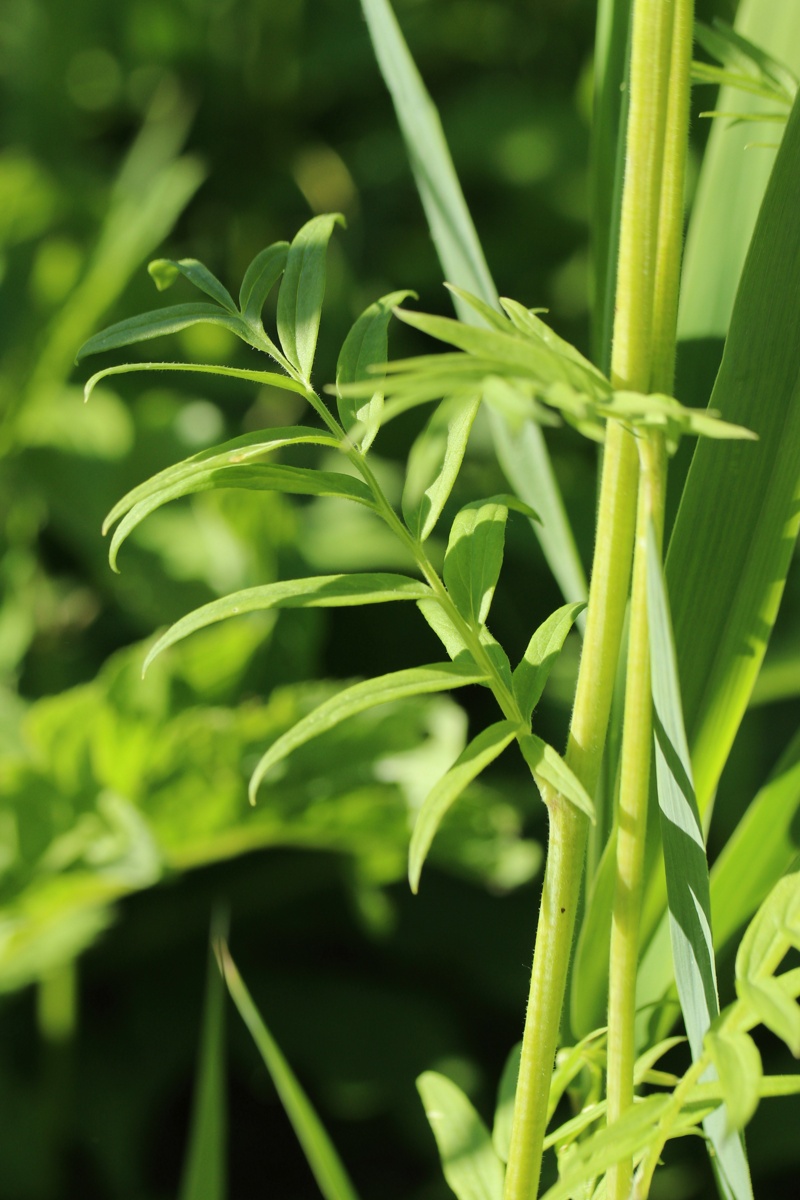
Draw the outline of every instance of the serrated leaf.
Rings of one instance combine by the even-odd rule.
[[[380,428],[383,403],[383,394],[379,378],[370,372],[372,367],[386,362],[388,355],[388,326],[394,308],[407,298],[416,295],[410,291],[397,291],[383,297],[369,306],[354,323],[345,340],[338,358],[336,376],[337,406],[344,429],[349,432],[359,425],[364,428],[358,435],[358,447],[365,454]],[[341,391],[349,384],[371,379],[374,390],[366,402],[354,400]]]
[[[522,659],[513,672],[513,690],[524,717],[529,720],[541,696],[552,668],[577,617],[586,607],[584,601],[565,605],[555,611],[540,625],[532,636]]]
[[[273,244],[258,253],[246,269],[239,292],[239,307],[246,320],[260,324],[264,304],[270,292],[285,269],[289,248],[289,242],[281,241]]]
[[[485,681],[486,676],[473,665],[463,665],[454,662],[434,664],[395,672],[359,683],[346,688],[315,709],[274,742],[259,761],[250,782],[249,792],[252,803],[262,781],[269,770],[295,750],[325,732],[333,728],[349,717],[382,704],[414,696],[444,691]]]
[[[484,730],[471,741],[446,773],[434,786],[427,796],[418,812],[410,844],[408,873],[411,892],[418,892],[421,869],[442,819],[467,786],[492,762],[498,757],[514,738],[516,730],[512,722],[500,721]]]
[[[310,379],[316,347],[326,280],[326,261],[327,247],[335,225],[345,226],[344,218],[339,214],[324,214],[313,218],[300,229],[289,247],[283,278],[278,295],[277,314],[277,330],[283,352],[305,381]]]
[[[706,1036],[706,1046],[717,1072],[724,1100],[728,1126],[732,1130],[742,1129],[750,1119],[758,1106],[762,1073],[761,1058],[755,1043],[747,1033],[727,1031],[718,1033],[711,1031]]]
[[[793,942],[792,930],[796,938],[800,933],[800,873],[793,873],[782,878],[774,887],[744,934],[736,956],[736,980],[754,980],[773,973]]]
[[[238,310],[229,292],[204,264],[195,259],[188,258],[183,260],[157,259],[149,263],[148,270],[159,291],[164,291],[172,285],[179,275],[183,275],[196,287],[214,300],[227,311],[237,315]]]
[[[134,529],[151,513],[168,502],[182,497],[216,489],[233,488],[260,491],[274,491],[292,494],[325,496],[355,501],[369,507],[375,507],[370,489],[358,479],[345,474],[279,465],[254,464],[218,465],[209,466],[201,461],[189,472],[174,480],[169,481],[144,499],[133,505],[117,526],[109,548],[109,559],[112,569],[116,569],[116,559],[120,547]]]
[[[465,400],[454,398],[442,401],[412,446],[409,456],[402,501],[403,516],[409,529],[420,541],[424,541],[432,532],[454,485],[464,456],[468,439],[480,402],[475,398]]]
[[[158,640],[148,653],[143,666],[143,674],[154,659],[167,648],[200,629],[229,618],[251,612],[280,608],[337,607],[419,599],[431,595],[431,590],[425,584],[404,575],[365,573],[310,577],[273,583],[236,592],[202,606],[172,625]]]
[[[476,626],[485,624],[502,564],[508,508],[501,499],[470,503],[457,514],[452,524],[443,569],[444,582],[457,609],[467,622]]]
[[[221,942],[217,949],[220,964],[229,992],[263,1059],[319,1188],[325,1200],[358,1200],[357,1194],[322,1124],[259,1012],[235,965],[225,944]]]
[[[787,993],[777,980],[768,978],[758,980],[743,978],[737,980],[737,991],[740,997],[751,1009],[761,1022],[786,1044],[795,1058],[800,1058],[800,1007]]]
[[[579,780],[554,748],[534,734],[526,734],[519,738],[520,749],[541,791],[543,784],[547,784],[586,815],[593,824],[595,820],[594,805],[590,796]]]
[[[191,303],[172,306],[138,315],[111,325],[85,342],[76,354],[76,363],[92,354],[108,351],[176,332],[199,323],[206,323],[220,325],[244,340],[248,340],[248,329],[239,317],[225,312],[217,305],[202,303]]]
[[[418,1078],[417,1087],[439,1150],[444,1176],[458,1200],[502,1200],[504,1173],[503,1166],[494,1149],[488,1130],[464,1093],[450,1080],[435,1072],[427,1071]]]

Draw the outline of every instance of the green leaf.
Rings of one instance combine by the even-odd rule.
[[[502,1073],[498,1089],[492,1133],[492,1140],[495,1151],[502,1162],[507,1163],[510,1148],[515,1099],[518,1081],[522,1046],[521,1040],[513,1047],[508,1056]]]
[[[543,784],[547,784],[581,811],[594,823],[595,818],[594,807],[591,798],[581,783],[554,748],[533,734],[524,734],[519,739],[520,748],[538,786],[542,790]]]
[[[418,813],[410,843],[408,875],[411,891],[417,894],[421,870],[437,830],[447,812],[465,789],[514,740],[516,729],[511,721],[501,721],[488,727],[469,743],[453,765],[427,795]]]
[[[800,1006],[788,996],[778,981],[770,978],[755,980],[748,978],[739,978],[737,982],[737,991],[739,995],[761,1022],[786,1044],[795,1058],[800,1058]]]
[[[417,600],[432,594],[427,585],[402,575],[366,573],[311,577],[281,582],[245,589],[211,602],[195,610],[171,626],[158,640],[148,653],[143,666],[143,674],[154,659],[166,649],[198,630],[231,617],[251,612],[280,608],[337,607],[405,600]]]
[[[305,382],[310,379],[315,353],[325,287],[327,246],[336,223],[344,227],[344,218],[339,214],[325,214],[313,218],[300,229],[289,247],[284,274],[278,295],[277,324],[279,339],[286,357],[299,372]]]
[[[209,963],[198,1071],[191,1120],[188,1151],[184,1165],[179,1200],[224,1200],[227,1194],[226,1177],[226,1111],[224,989],[222,978],[213,954],[209,952]]]
[[[249,794],[253,803],[261,782],[269,770],[295,750],[353,715],[382,704],[415,696],[448,690],[485,681],[485,675],[469,664],[463,666],[455,662],[436,664],[395,672],[350,686],[319,706],[273,743],[258,763],[250,781]]]
[[[76,363],[90,355],[118,348],[176,332],[199,323],[219,324],[247,342],[249,335],[246,325],[238,316],[230,315],[222,310],[217,305],[204,303],[192,303],[172,306],[138,315],[111,325],[85,342],[76,354]]]
[[[213,466],[200,462],[189,472],[165,484],[146,498],[133,505],[116,528],[109,550],[109,559],[112,569],[116,570],[117,555],[120,547],[134,529],[152,512],[172,500],[206,491],[225,488],[236,488],[259,491],[275,491],[293,494],[326,496],[351,500],[372,508],[374,504],[370,490],[360,480],[346,474],[280,465],[252,464]]]
[[[420,541],[424,541],[433,530],[454,485],[463,459],[472,425],[478,410],[480,401],[474,398],[465,400],[453,398],[445,401],[438,407],[412,446],[409,456],[402,501],[403,516],[409,529]]]
[[[577,617],[586,607],[585,603],[579,602],[564,605],[553,613],[540,625],[532,636],[522,659],[513,674],[513,687],[515,696],[525,719],[530,720],[533,711],[541,696],[552,668]]]
[[[217,949],[220,967],[231,996],[258,1049],[271,1077],[316,1181],[325,1200],[358,1200],[355,1190],[323,1126],[256,1007],[224,943],[219,943]]]
[[[416,183],[445,278],[494,308],[498,308],[498,297],[444,137],[439,115],[414,63],[388,0],[362,0],[362,7],[379,66],[393,102]],[[500,463],[515,493],[541,515],[541,526],[534,528],[547,560],[567,600],[585,600],[587,582],[540,428],[531,421],[525,423],[522,432],[511,430],[501,415],[490,411],[490,424]],[[479,324],[482,317],[455,292],[454,301],[461,318]]]
[[[463,1092],[446,1077],[428,1070],[417,1079],[417,1087],[436,1141],[446,1182],[459,1200],[502,1200],[504,1173],[503,1166],[494,1149],[488,1130]]]
[[[254,323],[260,323],[264,304],[270,292],[285,269],[289,248],[289,244],[283,240],[269,246],[258,253],[246,269],[239,292],[239,304],[241,312],[245,319]]]
[[[725,1106],[728,1128],[732,1130],[742,1129],[750,1119],[758,1106],[762,1070],[760,1054],[751,1037],[745,1032],[727,1031],[716,1033],[712,1031],[706,1035],[706,1046],[718,1075]]]
[[[755,980],[762,976],[772,975],[790,947],[800,935],[800,873],[796,872],[782,878],[774,887],[744,934],[736,956],[736,980]]]
[[[371,372],[372,367],[386,362],[388,355],[388,326],[394,308],[415,293],[408,291],[397,291],[383,297],[369,306],[356,321],[345,339],[337,362],[336,385],[338,410],[343,426],[348,433],[358,427],[364,427],[358,431],[358,448],[365,454],[380,428],[383,405],[383,392],[380,386],[380,379]],[[371,380],[375,390],[365,404],[342,394],[342,387],[367,379]]]
[[[703,1053],[703,1040],[719,1010],[711,925],[708,869],[704,839],[692,778],[692,765],[686,738],[667,594],[655,532],[650,522],[647,532],[647,599],[650,642],[657,794],[658,798],[670,918],[669,923],[676,983],[694,1061]],[[714,1113],[705,1120],[705,1129],[716,1152],[719,1167],[733,1195],[743,1200],[752,1194],[742,1139],[729,1136],[721,1113]]]
[[[737,33],[727,22],[715,18],[713,27],[699,21],[694,29],[697,43],[713,58],[735,76],[742,77],[739,85],[771,100],[781,100],[789,107],[797,91],[797,80],[789,69],[750,40]],[[697,63],[696,67],[702,68],[706,65]]]
[[[153,260],[148,266],[148,270],[159,291],[164,291],[172,285],[179,275],[183,275],[196,287],[214,300],[219,305],[233,314],[238,314],[237,308],[230,294],[217,278],[198,260],[189,258],[180,260],[162,259]]]
[[[443,578],[455,606],[466,621],[475,626],[486,624],[503,559],[506,521],[508,516],[508,506],[499,499],[474,502],[463,507],[453,521],[443,567]]]
[[[124,364],[107,368],[94,374],[84,385],[84,399],[88,400],[95,387],[105,378],[116,375],[132,373],[140,371],[150,372],[171,371],[217,375],[221,377],[238,379],[247,382],[255,382],[268,387],[274,387],[301,395],[306,397],[306,391],[300,384],[286,376],[278,373],[227,367],[214,364],[203,364],[145,362]]]

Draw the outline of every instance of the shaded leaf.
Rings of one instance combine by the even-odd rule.
[[[227,313],[214,304],[192,303],[172,306],[138,315],[114,324],[87,340],[80,348],[76,356],[76,363],[89,355],[115,349],[161,336],[174,333],[199,323],[206,323],[219,325],[247,341],[249,337],[247,327],[239,317]]]
[[[157,259],[149,263],[148,270],[159,291],[164,291],[172,285],[179,275],[183,275],[196,287],[214,300],[225,309],[234,314],[238,311],[229,292],[204,264],[195,259],[188,258],[183,260]]]
[[[106,377],[142,371],[148,372],[173,371],[217,375],[224,378],[232,378],[290,391],[306,397],[306,390],[294,380],[285,375],[269,372],[227,367],[214,364],[200,364],[147,362],[123,364],[107,368],[91,376],[84,386],[84,399],[88,400],[95,387]]]
[[[570,802],[594,822],[595,818],[593,801],[581,783],[554,748],[535,735],[528,733],[519,738],[520,749],[541,791],[543,783],[549,784],[559,795]]]
[[[481,401],[475,398],[464,400],[454,398],[445,401],[438,407],[412,446],[409,456],[402,500],[402,512],[407,525],[414,536],[423,541],[431,534],[454,485],[464,456],[471,429]]]
[[[356,321],[348,333],[338,358],[336,374],[337,405],[341,421],[346,431],[356,430],[359,449],[365,454],[380,428],[383,396],[380,380],[369,368],[385,363],[388,356],[388,326],[394,308],[415,293],[408,291],[397,291],[383,297],[369,306]],[[370,378],[375,389],[366,402],[354,400],[341,391],[350,384],[362,381]]]
[[[277,324],[279,339],[285,355],[306,382],[310,379],[315,353],[325,287],[327,246],[335,224],[345,225],[342,214],[325,214],[313,218],[300,229],[289,247],[283,278],[278,295]]]
[[[289,248],[289,242],[281,241],[269,246],[258,253],[246,269],[239,292],[239,304],[241,312],[245,319],[256,323],[260,323],[263,306],[270,292],[285,269]]]
[[[427,1071],[418,1078],[417,1087],[438,1148],[444,1174],[448,1184],[459,1200],[502,1200],[504,1172],[502,1164],[495,1151],[488,1131],[467,1097],[452,1081],[435,1072]]]
[[[533,711],[541,696],[550,672],[577,617],[586,607],[584,602],[565,604],[548,617],[532,635],[523,657],[513,674],[514,693],[524,717],[529,721]]]
[[[224,1200],[227,1194],[226,1145],[227,1141],[226,1112],[224,989],[222,978],[212,953],[210,953],[197,1079],[194,1096],[187,1156],[184,1165],[179,1200]]]

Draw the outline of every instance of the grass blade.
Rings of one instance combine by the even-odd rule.
[[[225,1102],[225,1039],[224,1004],[225,992],[221,975],[213,956],[210,952],[200,1052],[200,1062],[194,1097],[189,1144],[178,1200],[225,1200],[227,1193],[225,1160],[227,1137]]]
[[[230,955],[226,943],[218,942],[216,949],[220,967],[230,994],[258,1049],[271,1077],[316,1181],[325,1200],[358,1200],[357,1194],[321,1122],[264,1022]]]
[[[427,1116],[436,1140],[446,1181],[459,1200],[502,1200],[504,1170],[485,1125],[464,1093],[449,1078],[428,1070],[418,1078],[417,1085]]]
[[[362,6],[379,66],[392,98],[412,169],[445,279],[497,308],[498,297],[450,155],[437,111],[415,66],[388,0],[362,0]],[[586,579],[540,428],[528,420],[520,433],[511,429],[498,413],[490,413],[490,422],[502,468],[516,494],[540,515],[541,524],[534,528],[546,558],[567,601],[578,601],[586,598]],[[455,296],[456,308],[463,320],[481,323],[466,303]]]

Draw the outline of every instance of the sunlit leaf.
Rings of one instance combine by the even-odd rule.
[[[306,392],[302,386],[287,376],[277,373],[228,367],[214,364],[201,364],[145,362],[124,364],[107,368],[91,376],[84,386],[84,398],[88,400],[93,390],[103,379],[112,376],[138,372],[179,372],[217,375],[223,378],[231,378],[289,391],[305,396]]]
[[[585,603],[579,602],[562,606],[548,617],[532,635],[523,657],[513,674],[514,693],[524,717],[529,720],[536,705],[540,699],[551,670],[577,617],[585,609]]]
[[[711,1031],[706,1035],[706,1046],[717,1072],[724,1100],[728,1127],[733,1130],[742,1129],[751,1118],[758,1104],[762,1070],[760,1053],[748,1033],[724,1030],[718,1033]]]
[[[409,456],[402,501],[402,510],[407,525],[413,535],[423,541],[430,535],[452,490],[462,462],[470,432],[479,407],[479,400],[474,398],[465,400],[453,399],[444,401],[436,410],[414,443]]]
[[[287,358],[306,382],[310,379],[316,347],[326,280],[326,258],[328,243],[336,224],[344,225],[344,218],[339,214],[325,214],[313,218],[303,226],[295,236],[289,248],[283,277],[278,295],[277,314],[277,327],[281,346]]]
[[[477,626],[486,622],[502,564],[508,507],[499,499],[473,503],[466,506],[456,515],[450,533],[443,569],[443,578],[452,599],[460,613],[471,624]]]
[[[743,978],[737,980],[737,991],[741,999],[746,1003],[761,1022],[786,1044],[795,1058],[800,1058],[800,1006],[790,997],[786,993],[777,980],[769,978],[758,980]]]
[[[594,822],[595,818],[594,807],[591,798],[581,783],[554,748],[534,734],[525,734],[519,740],[520,749],[539,787],[543,784],[547,784],[581,811]]]
[[[800,937],[800,873],[795,872],[782,878],[774,887],[744,934],[736,956],[736,980],[755,980],[764,975],[773,973],[795,939]]]
[[[214,300],[223,308],[234,314],[239,313],[229,292],[204,264],[195,259],[188,258],[183,260],[160,259],[153,260],[148,266],[148,271],[160,292],[170,287],[179,276],[183,275],[196,287]]]
[[[273,244],[258,253],[246,269],[239,292],[239,303],[241,312],[245,319],[256,323],[260,323],[263,306],[269,294],[285,268],[289,247],[287,242],[282,241]]]
[[[350,330],[343,344],[337,363],[336,380],[338,411],[345,430],[349,432],[359,426],[364,427],[357,435],[359,448],[364,454],[372,443],[380,427],[383,395],[379,379],[369,369],[385,362],[388,356],[388,326],[394,308],[407,298],[416,295],[409,291],[397,291],[383,297],[369,306],[360,316]],[[375,390],[366,402],[359,402],[342,394],[342,387],[370,378]]]
[[[179,331],[199,323],[206,323],[219,325],[247,341],[249,331],[241,318],[223,311],[218,305],[203,303],[192,303],[172,306],[131,317],[110,326],[86,341],[77,352],[76,363],[89,355],[115,349]]]
[[[427,1071],[418,1078],[417,1085],[429,1123],[435,1137],[445,1179],[459,1200],[502,1200],[504,1172],[502,1164],[495,1151],[488,1131],[467,1097],[452,1081],[435,1072]]]

